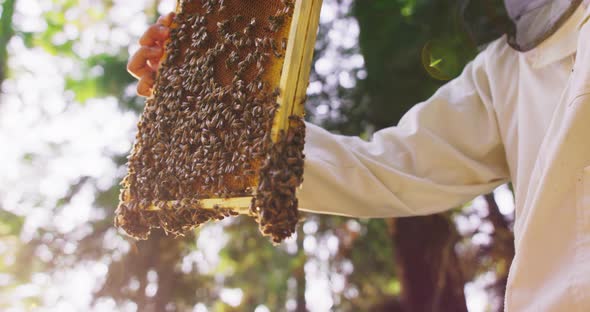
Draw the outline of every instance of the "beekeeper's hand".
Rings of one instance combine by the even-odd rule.
[[[159,18],[156,24],[150,26],[142,36],[139,41],[141,47],[129,60],[127,67],[128,72],[139,80],[137,91],[138,95],[147,97],[151,95],[157,70],[164,53],[164,44],[170,35],[170,26],[174,17],[174,12]]]

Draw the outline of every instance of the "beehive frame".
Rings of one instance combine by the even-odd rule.
[[[272,140],[276,143],[280,137],[280,133],[289,129],[289,116],[303,116],[305,112],[304,106],[316,39],[321,8],[323,0],[295,0],[295,4],[287,44],[279,86],[280,94],[277,101],[279,106],[275,114],[271,135]],[[206,198],[198,200],[198,207],[204,209],[215,209],[224,208],[231,209],[241,214],[250,214],[250,206],[255,193],[249,196],[226,198]],[[147,209],[154,211],[160,210],[158,206],[152,205]],[[175,11],[179,12],[183,0],[179,0]],[[172,206],[178,201],[169,201],[168,205]]]

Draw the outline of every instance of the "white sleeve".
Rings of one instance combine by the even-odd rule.
[[[304,182],[298,193],[299,205],[303,211],[359,217],[397,217],[432,214],[453,208],[508,181],[509,172],[492,102],[484,51],[466,67],[461,75],[441,88],[428,100],[415,106],[405,114],[397,126],[384,129],[375,133],[371,141],[367,142],[359,138],[332,134],[312,124],[307,124],[305,152],[306,156]]]

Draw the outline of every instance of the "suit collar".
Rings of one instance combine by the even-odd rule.
[[[541,68],[561,60],[572,55],[576,52],[580,26],[588,19],[588,13],[584,7],[580,5],[561,27],[552,35],[545,40],[538,46],[530,51],[524,52],[528,60],[534,68]]]

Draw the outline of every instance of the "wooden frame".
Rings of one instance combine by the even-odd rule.
[[[279,87],[281,92],[278,101],[279,107],[276,113],[271,133],[273,142],[277,142],[280,136],[281,131],[287,131],[289,127],[289,115],[303,116],[305,111],[304,104],[312,64],[321,8],[323,0],[296,0],[285,56]],[[230,208],[241,214],[249,214],[249,209],[254,193],[250,196],[229,198],[212,198],[199,200],[199,207],[205,209]],[[151,205],[148,210],[160,210],[157,206]],[[167,203],[171,206],[176,202],[172,201]],[[179,6],[183,1],[179,1]]]

